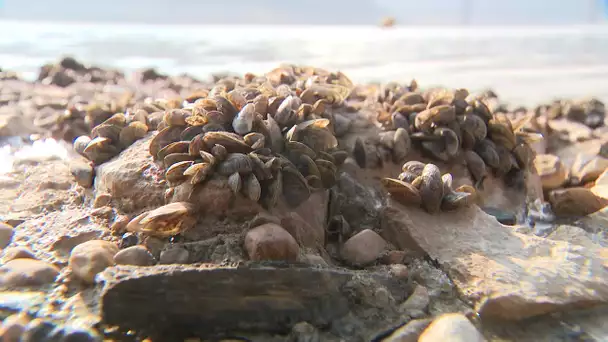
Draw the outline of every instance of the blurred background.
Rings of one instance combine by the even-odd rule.
[[[408,82],[414,77],[423,86],[441,85],[468,88],[474,91],[493,88],[503,100],[519,104],[534,104],[556,98],[594,96],[608,102],[608,0],[425,0],[319,0],[293,1],[265,0],[198,1],[194,0],[110,0],[93,2],[77,0],[0,0],[0,67],[16,71],[26,78],[35,78],[41,65],[58,60],[59,56],[70,55],[86,63],[131,70],[153,67],[170,74],[186,73],[202,79],[213,73],[263,73],[283,62],[312,65],[344,72],[357,82],[395,81]],[[385,28],[380,25],[387,18],[394,19],[395,26]]]

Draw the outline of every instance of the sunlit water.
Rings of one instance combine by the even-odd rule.
[[[263,73],[284,62],[313,65],[344,72],[357,82],[380,81],[408,82],[415,77],[422,86],[439,85],[468,88],[475,91],[492,88],[507,102],[522,104],[532,104],[558,97],[594,96],[608,101],[608,26],[548,27],[398,27],[390,29],[368,26],[343,27],[339,26],[296,27],[284,26],[190,26],[28,23],[0,21],[0,67],[17,71],[26,78],[35,78],[41,64],[56,60],[62,55],[71,55],[87,63],[120,68],[128,71],[151,66],[168,73],[187,73],[200,77],[219,72],[247,73]]]

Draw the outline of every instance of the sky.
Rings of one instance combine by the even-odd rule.
[[[580,24],[608,22],[608,16],[602,4],[604,0],[384,0],[172,0],[110,0],[98,1],[76,0],[0,0],[0,19],[25,20],[127,22],[182,24],[270,24],[377,25],[384,16],[394,16],[399,24],[414,25],[456,25],[465,23],[483,25]]]

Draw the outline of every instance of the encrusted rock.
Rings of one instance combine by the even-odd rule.
[[[146,266],[154,265],[155,261],[151,253],[147,250],[145,246],[139,245],[128,247],[120,251],[114,255],[114,262],[117,264],[127,265]]]
[[[415,287],[413,292],[407,300],[399,306],[399,310],[403,313],[407,314],[412,317],[419,318],[425,316],[425,312],[430,302],[430,298],[428,290],[423,286],[419,285]]]
[[[24,286],[38,286],[53,283],[60,271],[54,266],[43,261],[31,259],[14,259],[0,267],[0,287],[6,287],[10,288]]]
[[[353,236],[345,242],[341,250],[341,255],[344,260],[353,265],[365,265],[373,262],[380,257],[383,252],[388,248],[388,244],[382,237],[372,230],[366,229]]]
[[[299,247],[295,239],[285,229],[278,225],[270,223],[268,223],[254,228],[247,232],[244,244],[245,249],[250,259],[255,261],[266,260],[273,260],[296,261],[299,254]]]
[[[25,330],[26,325],[30,322],[28,318],[25,314],[17,313],[19,314],[14,314],[4,319],[0,328],[0,340],[8,342],[14,342],[21,341],[21,337]]]
[[[93,183],[94,175],[94,171],[93,166],[89,163],[84,162],[79,160],[75,160],[70,163],[69,168],[70,168],[70,172],[78,184],[84,188],[88,188],[92,187]]]
[[[485,338],[481,334],[469,320],[463,314],[444,314],[433,321],[424,331],[418,339],[419,342],[435,342],[439,341],[450,342],[484,342]]]
[[[75,247],[71,252],[69,260],[69,264],[74,275],[79,279],[87,283],[93,283],[95,280],[95,276],[106,268],[114,264],[114,255],[118,252],[118,248],[114,243],[102,240],[92,240],[83,243]]]

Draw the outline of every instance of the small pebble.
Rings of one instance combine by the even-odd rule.
[[[428,290],[424,286],[418,285],[414,288],[413,292],[406,301],[399,306],[399,311],[408,315],[414,318],[418,318],[422,317],[426,315],[426,310],[430,302],[430,298]]]
[[[382,340],[382,342],[417,342],[420,335],[431,323],[433,319],[415,319],[402,326],[396,330],[388,337]]]
[[[159,259],[161,251],[163,250],[167,242],[164,240],[159,238],[153,237],[146,237],[143,242],[143,244],[153,256],[157,259]]]
[[[102,206],[104,207],[97,208],[91,211],[90,215],[99,218],[109,220],[115,215],[114,209],[108,206]]]
[[[114,257],[115,264],[146,266],[154,265],[155,261],[152,255],[144,246],[140,245],[135,245],[119,251]]]
[[[0,286],[10,287],[31,286],[38,286],[53,283],[59,273],[59,269],[51,264],[43,261],[32,259],[15,259],[8,262],[0,267]]]
[[[404,280],[408,279],[409,275],[409,271],[407,267],[405,265],[399,264],[391,264],[389,270],[390,273],[393,277]]]
[[[369,229],[366,229],[353,236],[344,243],[341,251],[341,255],[343,259],[352,265],[364,265],[372,263],[380,257],[383,252],[385,252],[388,246],[387,242],[377,233]]]
[[[45,341],[49,340],[50,334],[55,328],[55,324],[51,322],[38,318],[36,318],[28,323],[25,327],[25,330],[21,338],[20,342],[36,342]]]
[[[16,259],[37,259],[35,255],[29,248],[21,246],[16,246],[18,247],[13,247],[7,248],[4,252],[2,260],[3,260],[3,263],[7,263],[9,261]]]
[[[293,326],[290,334],[288,337],[287,341],[292,342],[320,342],[320,338],[318,329],[309,323],[307,322],[299,322]]]
[[[4,319],[0,328],[0,341],[7,342],[18,342],[23,334],[26,326],[29,322],[28,317],[23,314],[19,313],[11,315]]]
[[[406,255],[406,252],[402,251],[389,251],[382,256],[381,261],[384,264],[388,265],[395,264],[399,264],[403,263],[404,260]]]
[[[463,315],[459,313],[452,313],[448,314],[445,314],[435,319],[423,332],[418,341],[421,342],[435,342],[439,341],[444,342],[484,342],[485,339],[472,323]]]
[[[271,223],[267,223],[254,228],[247,232],[244,245],[247,253],[250,259],[255,261],[266,260],[296,261],[299,254],[299,246],[293,236],[282,227],[276,224]]]
[[[175,246],[162,251],[160,254],[160,258],[159,263],[162,264],[184,264],[188,263],[189,256],[189,252],[185,249],[181,247]]]
[[[110,227],[111,231],[116,234],[120,234],[126,230],[126,225],[130,222],[130,218],[128,216],[124,215],[117,215],[114,220],[114,221]]]
[[[100,208],[109,205],[112,199],[111,195],[107,193],[102,193],[97,195],[94,201],[93,206],[95,208]]]
[[[114,264],[114,255],[118,252],[118,248],[114,243],[102,240],[92,240],[83,243],[75,247],[70,254],[69,265],[71,268],[74,275],[81,280],[87,283],[94,283],[95,276],[106,268]]]
[[[0,249],[2,249],[6,247],[11,243],[13,236],[14,232],[13,227],[8,224],[1,222],[0,223]]]
[[[137,235],[133,233],[129,232],[128,232],[124,234],[123,234],[120,241],[119,246],[120,249],[123,249],[134,246],[138,244],[139,244],[139,239]]]
[[[85,188],[91,188],[93,184],[94,173],[94,169],[90,163],[86,163],[79,161],[72,161],[69,167],[71,173],[79,185]]]

